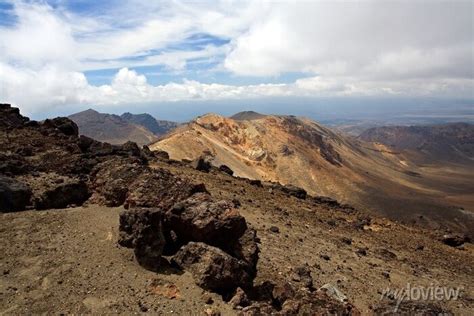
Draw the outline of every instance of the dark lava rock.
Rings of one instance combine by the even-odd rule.
[[[356,253],[359,255],[363,256],[367,256],[367,249],[363,248],[358,248],[360,249],[357,249]]]
[[[164,210],[168,210],[176,203],[191,196],[196,193],[207,192],[205,185],[201,183],[197,184],[193,183],[188,180],[182,179],[163,169],[150,169],[148,168],[132,182],[128,184],[129,188],[127,197],[124,204],[125,208],[132,207],[158,207]]]
[[[121,151],[127,153],[132,156],[139,157],[141,153],[141,151],[137,144],[135,142],[127,141],[127,142],[121,145],[120,148]]]
[[[281,306],[285,301],[295,296],[295,291],[291,285],[292,284],[290,284],[287,282],[275,285],[272,292],[272,296],[277,305],[277,306]]]
[[[245,264],[246,270],[251,276],[255,277],[257,272],[257,264],[259,257],[259,249],[258,244],[259,240],[255,229],[251,227],[248,227],[239,239],[229,247],[223,247],[226,251],[238,259],[242,260]]]
[[[32,191],[27,185],[12,178],[0,176],[0,211],[2,212],[19,211],[24,210],[26,206],[30,204],[30,200],[32,195]]]
[[[95,192],[93,197],[93,201],[108,206],[117,206],[122,205],[127,197],[129,186],[147,169],[142,165],[139,162],[127,160],[123,158],[114,158],[102,163],[96,167],[95,178],[93,185]]]
[[[80,180],[73,179],[69,179],[66,183],[57,183],[54,187],[47,190],[41,193],[39,197],[35,198],[35,208],[40,210],[45,209],[64,208],[70,205],[82,205],[90,196],[90,194],[86,183]]]
[[[340,206],[340,203],[336,200],[332,198],[324,196],[314,196],[316,197],[312,197],[313,202],[320,204],[325,204],[329,206],[334,207]]]
[[[310,289],[308,290],[313,290],[313,279],[311,275],[311,271],[308,265],[304,265],[302,266],[297,267],[293,270],[292,279],[292,280],[297,282],[303,286],[305,288]]]
[[[14,154],[0,153],[0,174],[13,175],[18,175],[26,173],[29,169],[28,165],[25,159],[19,154]]]
[[[70,136],[78,136],[78,127],[73,121],[68,118],[64,117],[56,117],[58,118],[51,119],[47,119],[43,122],[42,126],[49,128],[54,128],[58,130],[65,135]]]
[[[249,182],[249,184],[255,186],[259,187],[263,187],[261,180],[254,179],[250,179]]]
[[[174,231],[181,242],[185,243],[192,241],[204,242],[210,245],[225,249],[238,242],[239,238],[243,235],[247,228],[246,221],[233,206],[232,203],[225,201],[214,201],[210,195],[206,193],[196,193],[187,199],[176,204],[166,213],[166,228]]]
[[[280,231],[278,227],[276,226],[272,226],[268,229],[272,232],[275,233],[279,233]]]
[[[232,176],[234,173],[232,169],[226,165],[221,165],[219,168],[219,170]]]
[[[289,156],[293,154],[294,152],[294,151],[290,149],[288,145],[282,145],[280,149],[280,153],[281,152],[283,156]]]
[[[307,193],[304,189],[297,187],[293,185],[286,185],[281,187],[281,190],[285,193],[289,195],[293,196],[299,199],[306,199],[307,195]]]
[[[191,242],[181,248],[171,260],[181,269],[188,271],[192,274],[196,284],[203,288],[222,294],[227,294],[233,292],[237,287],[248,288],[252,285],[252,279],[246,271],[240,261],[226,253],[220,249],[200,242]]]
[[[466,236],[461,235],[447,234],[442,237],[442,242],[447,245],[453,247],[457,247],[462,245],[467,242],[470,242],[470,239]]]
[[[352,239],[348,237],[342,237],[341,241],[346,244],[349,245],[353,244],[352,243]]]
[[[208,158],[203,156],[201,156],[193,161],[191,164],[194,169],[204,172],[206,172],[206,173],[210,171],[212,166]]]
[[[0,113],[1,111],[0,120],[0,127],[3,128],[11,128],[20,127],[22,126],[29,121],[29,119],[21,115],[19,109],[13,107],[12,108],[10,104],[0,104]]]
[[[158,151],[153,151],[153,152],[155,156],[156,157],[163,160],[169,160],[170,158],[169,154],[168,153],[168,152],[161,150],[156,150]]]
[[[145,267],[155,267],[159,265],[165,242],[162,226],[162,220],[163,212],[159,209],[135,208],[133,209],[125,210],[120,213],[119,235],[119,239],[118,243],[124,247],[133,248],[138,262]]]

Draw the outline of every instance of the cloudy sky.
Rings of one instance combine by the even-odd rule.
[[[145,1],[133,0],[95,1],[89,0],[17,1],[0,0],[0,101],[17,104],[27,114],[67,112],[90,106],[114,109],[125,105],[172,106],[173,102],[194,102],[200,106],[206,102],[266,99],[290,98],[417,97],[474,99],[473,56],[473,1],[280,1],[276,2],[242,1]]]

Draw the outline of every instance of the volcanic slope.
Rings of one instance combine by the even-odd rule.
[[[262,308],[271,308],[275,315],[316,314],[339,314],[333,308],[339,306],[354,306],[346,315],[386,314],[393,311],[395,302],[385,290],[405,289],[408,283],[413,286],[462,288],[459,300],[401,302],[400,311],[406,314],[431,314],[448,313],[470,315],[473,307],[473,247],[469,240],[443,236],[447,231],[435,231],[404,225],[317,197],[296,198],[280,186],[233,177],[215,168],[203,173],[187,163],[166,159],[164,154],[154,155],[145,147],[141,149],[131,142],[117,147],[78,135],[77,125],[64,117],[42,122],[30,121],[9,105],[0,104],[0,211],[9,213],[0,213],[0,272],[0,314],[43,314],[47,313],[96,314],[132,314],[141,313],[191,315],[263,315]],[[182,228],[206,225],[211,233],[226,232],[227,225],[215,225],[217,220],[239,219],[235,223],[248,223],[256,232],[256,236],[238,245],[258,243],[259,252],[255,279],[246,291],[256,291],[250,302],[243,300],[235,305],[228,299],[197,285],[200,271],[195,269],[178,270],[166,263],[170,258],[172,263],[177,255],[154,257],[158,266],[156,270],[148,270],[140,266],[137,251],[118,245],[123,236],[124,223],[122,214],[159,214],[161,208],[168,209],[167,215],[185,214],[181,219],[174,216],[177,240],[188,231]],[[158,249],[150,246],[163,239],[158,232],[171,222],[161,222],[153,226],[131,225],[152,239],[141,239],[138,245],[155,254]],[[196,213],[189,213],[183,201],[206,196],[212,203],[197,204]],[[209,282],[222,272],[233,274],[231,265],[205,275]],[[165,244],[173,245],[174,238],[169,234]],[[88,195],[78,194],[78,188],[86,188]],[[240,248],[242,255],[253,250]],[[226,240],[237,237],[228,233]]]
[[[236,120],[213,114],[207,114],[196,119],[172,132],[166,137],[151,145],[151,150],[163,150],[169,153],[171,158],[193,160],[204,154],[212,158],[212,163],[217,166],[224,164],[231,168],[236,176],[295,185],[303,188],[312,194],[332,197],[340,201],[387,216],[393,219],[415,222],[434,228],[445,225],[465,231],[473,231],[474,220],[471,212],[474,208],[474,201],[468,198],[473,187],[474,171],[459,170],[421,169],[404,154],[393,150],[383,144],[366,142],[337,133],[311,120],[292,116],[252,115],[250,119],[245,119],[248,115],[239,115],[233,116],[242,119]]]
[[[79,112],[71,115],[68,117],[78,125],[80,134],[94,139],[112,144],[122,144],[128,141],[133,141],[140,145],[145,145],[156,141],[158,137],[166,133],[177,126],[177,123],[168,121],[158,120],[148,114],[137,114],[125,113],[120,116],[111,114],[101,113],[91,109],[85,111]]]

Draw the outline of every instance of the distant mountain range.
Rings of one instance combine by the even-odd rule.
[[[446,162],[474,162],[474,125],[467,123],[450,123],[450,124],[419,126],[387,126],[371,128],[365,131],[359,135],[359,139],[366,141],[382,143],[395,149],[409,152],[423,160],[428,161],[438,160]]]
[[[453,216],[464,217],[461,213],[455,210],[459,205],[469,209],[474,209],[474,200],[469,197],[474,177],[474,172],[471,164],[462,164],[455,168],[443,169],[442,165],[429,169],[424,169],[411,159],[414,155],[393,148],[381,143],[373,143],[336,132],[309,119],[292,116],[263,115],[253,112],[243,112],[228,118],[213,114],[204,115],[178,128],[149,147],[153,150],[163,150],[168,152],[173,159],[183,159],[192,160],[202,155],[210,156],[215,166],[226,165],[231,168],[236,176],[295,185],[303,188],[311,194],[327,196],[367,209],[375,210],[393,218],[402,219],[407,221],[434,218],[442,221]],[[460,142],[469,143],[469,125],[458,129]],[[419,152],[429,158],[428,153]],[[454,137],[455,132],[448,134]],[[444,139],[439,146],[445,143]]]
[[[175,122],[159,120],[148,114],[137,114],[125,113],[120,116],[112,114],[100,113],[94,110],[90,109],[68,116],[78,125],[80,134],[90,137],[97,140],[114,144],[121,144],[128,141],[133,141],[140,145],[145,145],[154,142],[161,136],[178,126]]]

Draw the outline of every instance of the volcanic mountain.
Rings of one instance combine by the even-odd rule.
[[[436,230],[401,224],[331,200],[299,193],[301,189],[235,177],[225,170],[172,160],[162,153],[154,153],[131,142],[119,145],[104,143],[79,135],[77,125],[64,116],[39,122],[30,120],[8,104],[0,104],[0,249],[1,254],[0,314],[47,314],[52,312],[74,314],[121,314],[236,315],[392,315],[396,311],[406,315],[472,314],[474,248],[468,237],[441,229]],[[408,283],[417,286],[440,284],[460,293],[457,300],[424,301],[397,300],[389,289],[405,289]],[[348,163],[342,145],[305,132],[302,126],[300,131],[308,139],[307,148],[314,147],[327,152],[317,163],[325,162],[341,169]],[[289,154],[299,148],[292,146],[284,155]]]
[[[97,140],[107,142],[113,144],[121,144],[129,141],[133,141],[140,145],[145,145],[157,140],[159,136],[166,133],[171,129],[176,127],[176,123],[167,121],[159,121],[148,114],[140,114],[136,115],[129,113],[125,113],[120,116],[111,114],[101,113],[91,109],[68,116],[79,126],[80,134],[90,137]]]
[[[134,124],[139,125],[146,128],[153,133],[158,136],[163,135],[167,133],[179,125],[175,122],[163,120],[158,120],[149,114],[145,113],[141,114],[134,114],[127,112],[121,115],[121,118],[125,120],[130,123]]]
[[[449,123],[451,124],[420,126],[388,126],[371,128],[363,132],[359,137],[361,140],[381,143],[385,145],[390,146],[396,150],[402,150],[411,153],[413,157],[428,163],[433,161],[467,163],[474,167],[474,125],[466,123]]]
[[[210,156],[215,166],[225,165],[231,168],[236,176],[294,185],[303,188],[311,194],[326,196],[400,220],[421,222],[436,227],[441,223],[448,223],[465,228],[474,226],[472,215],[461,208],[474,209],[474,201],[468,197],[473,184],[474,172],[465,169],[435,170],[422,170],[403,153],[397,152],[382,144],[371,143],[342,135],[311,120],[292,116],[259,115],[243,113],[228,118],[212,114],[204,115],[177,129],[166,137],[151,145],[151,150],[163,150],[169,153],[171,158],[193,160],[202,155]]]

